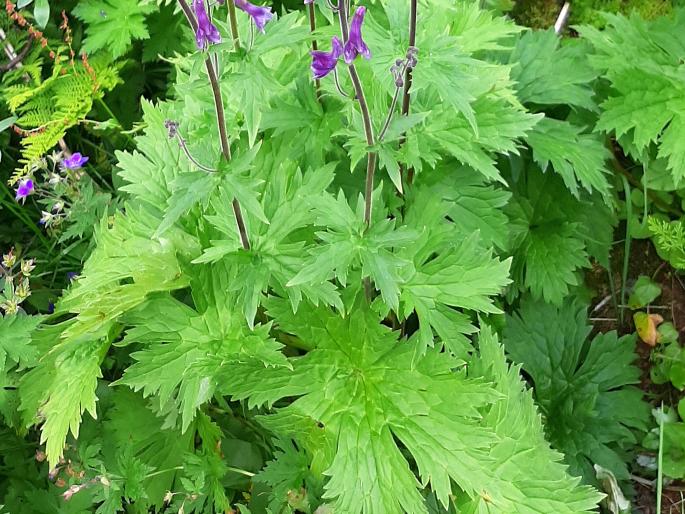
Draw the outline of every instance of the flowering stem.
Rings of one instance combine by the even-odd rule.
[[[205,64],[213,95],[223,157],[228,161],[232,160],[230,146],[226,129],[225,115],[219,83],[215,68],[209,56],[205,61]],[[234,198],[232,202],[232,207],[242,245],[245,250],[250,250],[250,245],[244,220],[239,202]],[[178,0],[193,30],[197,31],[197,22],[190,8],[185,0]],[[233,1],[229,0],[229,9],[233,5]]]
[[[377,138],[378,142],[381,142],[384,138],[386,134],[392,120],[399,97],[401,89],[401,85],[397,87],[394,95],[384,124]],[[410,68],[409,64],[409,60],[407,59],[402,70],[401,69],[400,75],[406,75]]]
[[[196,160],[192,155],[187,147],[186,142],[179,134],[177,134],[178,142],[179,140],[179,145],[188,159],[197,167],[203,171],[209,173],[213,173],[217,171],[217,170],[205,166]]]
[[[349,74],[355,90],[356,98],[359,104],[363,120],[364,130],[368,147],[373,147],[375,143],[371,118],[361,82],[353,62],[348,65]],[[367,226],[370,225],[372,209],[372,200],[373,186],[377,155],[372,151],[368,151],[367,156],[367,169],[365,187],[365,205],[364,220]],[[339,0],[339,16],[342,36],[345,43],[347,42],[349,36],[349,32],[347,20],[347,9],[346,0]]]
[[[410,92],[412,84],[412,68],[408,67],[405,72],[404,91],[402,106],[402,115],[406,117],[409,113],[410,101]],[[417,12],[417,6],[418,0],[411,0],[410,11],[409,36],[409,47],[416,47]],[[409,168],[407,175],[407,183],[412,184],[414,173],[414,168]],[[400,141],[400,145],[403,145],[407,138],[403,137]]]
[[[234,47],[237,51],[240,47],[240,38],[239,36],[238,25],[234,0],[228,0],[229,21],[233,38]]]
[[[316,31],[316,25],[315,8],[314,3],[310,3],[308,6],[309,21],[310,27],[310,32],[313,33]],[[321,102],[320,80],[315,78],[315,87],[317,99]],[[316,39],[312,39],[312,51],[318,51],[318,45]]]
[[[350,98],[350,95],[344,91],[340,84],[338,75],[337,68],[333,68],[334,81],[336,88],[341,95],[346,98]]]

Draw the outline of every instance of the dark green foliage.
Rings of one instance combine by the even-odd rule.
[[[618,337],[615,332],[598,335],[589,342],[587,338],[592,328],[587,324],[586,307],[568,301],[559,308],[540,302],[524,301],[519,311],[509,319],[504,332],[505,348],[513,360],[522,364],[523,369],[531,378],[536,400],[546,420],[545,428],[553,446],[564,453],[565,459],[574,474],[581,474],[588,483],[595,483],[593,463],[613,472],[618,480],[627,480],[629,474],[623,456],[637,442],[633,431],[646,429],[649,413],[648,405],[642,401],[642,392],[631,385],[639,382],[639,369],[632,364],[635,359],[634,346],[637,339],[633,336]]]

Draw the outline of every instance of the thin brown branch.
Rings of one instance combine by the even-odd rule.
[[[214,101],[217,122],[220,138],[221,148],[222,154],[227,161],[231,161],[231,151],[228,137],[226,129],[225,114],[218,77],[213,63],[210,57],[206,57],[205,65],[209,79]],[[241,242],[244,249],[249,250],[251,246],[248,238],[247,231],[240,204],[235,197],[232,201],[232,208],[236,222]],[[198,26],[193,13],[186,1],[187,0],[178,0],[181,7],[193,30],[196,31]],[[228,2],[232,5],[232,0]]]
[[[362,116],[365,135],[367,144],[370,148],[367,154],[367,168],[365,184],[365,205],[364,220],[368,228],[370,224],[372,212],[372,197],[377,155],[371,148],[375,145],[375,141],[370,113],[361,81],[353,62],[348,65],[349,74],[355,90],[355,98],[359,104]],[[347,15],[348,16],[346,0],[340,0],[339,5],[339,15],[341,31],[346,44],[349,35]]]
[[[32,45],[33,39],[31,36],[24,45],[18,54],[17,54],[8,62],[4,64],[0,65],[0,72],[6,72],[12,69],[12,68],[21,66],[22,61],[26,57],[30,50]]]
[[[404,88],[402,107],[402,115],[405,116],[409,115],[411,95],[410,96],[413,76],[412,78],[413,67],[408,67],[405,73]],[[411,0],[410,9],[409,32],[409,47],[416,47],[417,12],[417,6],[418,0]],[[407,183],[410,184],[413,182],[414,172],[414,168],[409,168],[407,172]],[[406,137],[403,137],[400,141],[400,147],[406,142]]]
[[[316,24],[315,7],[314,3],[310,3],[308,6],[309,21],[310,27],[310,32],[313,34],[316,30]],[[321,101],[320,79],[315,79],[315,87],[317,99]],[[318,48],[318,44],[316,39],[312,39],[312,50],[317,52]]]
[[[234,0],[228,0],[229,21],[235,50],[241,49],[240,40],[236,11]]]

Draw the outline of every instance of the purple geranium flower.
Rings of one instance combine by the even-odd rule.
[[[69,157],[62,160],[62,164],[65,168],[73,170],[81,168],[89,159],[87,156],[82,156],[80,153],[76,152]]]
[[[221,43],[221,37],[219,32],[215,25],[213,25],[206,10],[204,0],[193,0],[192,6],[198,22],[198,26],[196,34],[196,44],[199,49],[204,49],[208,47],[210,43]]]
[[[33,193],[34,189],[34,184],[32,180],[27,178],[23,178],[25,179],[20,180],[17,187],[16,192],[16,199],[17,201],[21,200],[24,201],[26,197]]]
[[[349,31],[349,36],[344,48],[344,58],[346,63],[349,64],[360,54],[366,59],[370,59],[371,53],[368,47],[362,39],[361,30],[362,25],[366,11],[366,7],[360,6],[356,10],[351,23]]]
[[[316,80],[324,77],[336,67],[338,60],[343,51],[342,43],[338,37],[332,37],[332,48],[331,52],[317,51],[311,51],[310,53],[312,57],[311,69]]]
[[[246,0],[235,0],[235,6],[250,15],[255,25],[260,32],[264,32],[265,25],[272,19],[273,15],[270,7],[263,7],[254,5]]]

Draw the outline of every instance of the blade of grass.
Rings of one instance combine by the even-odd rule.
[[[663,479],[663,441],[664,437],[663,432],[664,423],[663,406],[663,401],[661,405],[662,414],[659,418],[659,441],[658,462],[657,487],[657,497],[656,501],[657,513],[661,514],[662,510],[662,501]]]
[[[621,305],[625,305],[626,287],[630,255],[631,242],[632,238],[630,221],[632,217],[632,208],[630,184],[625,176],[621,176],[624,188],[626,209],[626,234],[624,250],[623,267],[621,281]],[[619,315],[620,323],[623,324],[624,320],[624,309],[619,309]]]
[[[26,227],[36,235],[46,249],[50,250],[50,242],[36,225],[21,208],[15,203],[13,195],[9,188],[5,185],[3,181],[0,181],[0,192],[3,196],[0,196],[0,203],[11,212],[17,218],[23,222]]]

